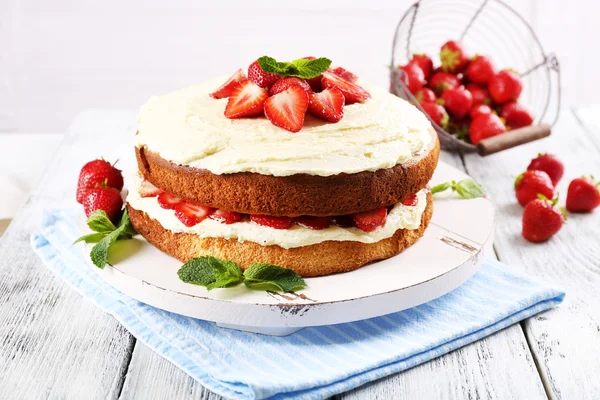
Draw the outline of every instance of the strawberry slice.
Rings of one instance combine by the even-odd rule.
[[[309,93],[309,99],[308,112],[312,115],[320,119],[334,123],[339,121],[343,116],[343,109],[345,101],[344,95],[340,89],[335,87],[326,89],[319,93]]]
[[[301,79],[294,77],[289,77],[287,78],[281,79],[277,81],[273,84],[269,90],[269,95],[272,96],[286,90],[292,86],[299,86],[305,89],[308,93],[312,92],[311,87],[306,80]]]
[[[262,113],[265,101],[268,96],[268,91],[249,80],[244,81],[236,84],[229,98],[224,114],[228,118],[233,119],[258,115]]]
[[[333,73],[353,83],[354,83],[358,80],[358,76],[351,72],[341,67],[336,67],[338,68],[333,69]]]
[[[237,70],[227,81],[214,92],[209,95],[216,99],[226,98],[230,96],[235,86],[246,79],[245,72],[241,69]]]
[[[185,226],[190,227],[194,226],[204,220],[208,216],[210,212],[210,208],[204,205],[194,203],[186,202],[182,202],[176,206],[175,211],[176,216]]]
[[[180,204],[184,201],[183,200],[166,192],[163,192],[159,194],[157,199],[160,206],[165,209],[174,209]]]
[[[409,197],[401,202],[404,206],[416,206],[418,202],[416,194],[414,194]]]
[[[330,223],[334,225],[343,228],[349,228],[354,226],[354,222],[350,215],[344,215],[342,216],[336,216],[330,217]]]
[[[308,107],[309,97],[305,89],[299,86],[291,86],[286,90],[268,98],[264,104],[264,111],[266,116],[274,125],[292,132],[296,132],[300,131],[303,125],[306,112]]]
[[[293,224],[292,218],[286,217],[281,217],[261,215],[251,215],[250,217],[251,221],[259,225],[270,227],[277,229],[286,229],[290,228]]]
[[[376,209],[354,214],[351,215],[352,218],[356,227],[366,232],[370,232],[373,231],[384,224],[387,216],[387,208],[379,208]]]
[[[155,197],[159,195],[162,191],[162,190],[158,188],[151,183],[145,179],[144,179],[141,184],[139,189],[139,193],[142,198],[146,198]]]
[[[323,72],[322,84],[323,88],[327,88],[336,87],[341,90],[344,95],[347,104],[358,102],[362,102],[372,97],[367,91],[358,85],[332,72]]]
[[[312,229],[316,230],[320,230],[325,229],[329,227],[329,218],[325,217],[301,216],[294,218],[294,222],[299,225],[303,227]]]
[[[214,209],[208,216],[209,218],[226,224],[230,224],[241,221],[241,215],[236,212],[223,210],[219,209]]]

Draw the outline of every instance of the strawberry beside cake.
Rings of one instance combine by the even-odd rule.
[[[247,74],[241,69],[229,78],[224,77],[151,99],[142,107],[135,142],[139,173],[131,182],[127,199],[129,215],[134,228],[156,247],[184,262],[194,257],[209,255],[233,261],[243,267],[258,262],[270,263],[291,269],[303,276],[316,276],[352,270],[373,261],[394,256],[417,241],[423,234],[431,218],[433,206],[427,185],[438,162],[439,143],[428,119],[413,106],[381,89],[359,81],[353,73],[342,68],[331,68],[329,59],[308,57],[288,63],[262,57],[248,67]]]

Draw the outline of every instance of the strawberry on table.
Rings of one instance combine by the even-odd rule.
[[[471,84],[467,84],[465,88],[470,92],[473,98],[473,107],[481,104],[490,105],[492,101],[488,91],[483,87],[479,85],[474,83],[469,83]]]
[[[339,121],[343,116],[343,111],[345,100],[344,96],[341,90],[335,87],[328,88],[318,93],[310,93],[309,95],[308,112],[317,118],[334,123]]]
[[[510,101],[514,101],[518,99],[522,90],[522,82],[520,76],[514,71],[506,69],[499,72],[491,78],[488,84],[488,90],[494,102],[501,104]]]
[[[333,69],[333,73],[334,73],[343,78],[349,81],[354,83],[358,80],[358,76],[357,76],[353,73],[341,67],[336,67],[338,68]]]
[[[139,189],[139,193],[142,198],[146,198],[155,197],[159,195],[162,191],[147,180],[143,179]]]
[[[461,119],[468,114],[472,107],[473,99],[471,93],[465,89],[461,87],[457,88],[449,89],[443,93],[442,97],[446,110],[453,116],[458,119]]]
[[[472,59],[467,68],[465,74],[468,79],[472,82],[483,84],[487,84],[494,74],[495,74],[493,65],[488,57],[476,55]]]
[[[484,139],[501,134],[506,132],[506,128],[499,117],[492,113],[488,114],[482,114],[477,116],[471,123],[469,131],[469,136],[473,144],[476,145]]]
[[[226,98],[230,96],[236,84],[246,80],[246,77],[242,69],[239,69],[222,85],[214,92],[209,95],[216,99]]]
[[[549,199],[554,198],[554,187],[550,178],[546,172],[535,170],[527,170],[516,178],[514,186],[517,199],[520,205],[524,206],[531,201],[537,199],[538,195],[542,195]]]
[[[421,104],[435,102],[437,98],[435,94],[431,89],[427,88],[423,88],[419,89],[414,95],[419,104]]]
[[[469,62],[469,59],[466,54],[461,44],[457,41],[452,40],[447,42],[441,47],[440,54],[440,59],[442,63],[442,67],[443,71],[457,74],[463,71]]]
[[[251,221],[259,225],[265,226],[277,229],[289,229],[293,224],[293,219],[289,217],[281,216],[283,217],[260,215],[251,215],[250,218]]]
[[[413,62],[409,62],[408,64],[398,68],[404,72],[404,74],[401,78],[406,85],[410,92],[413,94],[415,93],[424,86],[426,82],[425,78],[424,73],[419,65]]]
[[[527,126],[531,125],[533,123],[534,119],[530,112],[522,105],[514,101],[503,104],[500,112],[500,116],[505,119],[506,126],[512,129],[516,129]]]
[[[566,203],[567,210],[578,213],[590,212],[600,205],[600,197],[599,182],[594,182],[592,177],[581,177],[573,180],[569,185]]]
[[[376,209],[354,214],[351,215],[351,219],[352,218],[356,227],[366,232],[370,232],[373,231],[379,227],[384,225],[387,215],[387,208],[379,208]]]
[[[188,202],[180,202],[175,208],[175,215],[185,226],[190,227],[194,226],[201,222],[208,216],[210,212],[210,208],[204,205]]]
[[[320,230],[325,229],[329,227],[329,218],[327,217],[303,216],[294,218],[294,222],[299,225],[303,227],[312,229],[316,230]]]
[[[104,210],[112,222],[117,222],[121,214],[123,203],[120,190],[105,186],[99,186],[87,190],[83,200],[83,205],[86,216],[89,217],[95,210]]]
[[[275,125],[291,132],[299,132],[303,126],[305,117],[308,107],[309,97],[305,89],[299,86],[291,86],[286,90],[266,99],[264,106],[264,111],[267,118]]]
[[[120,191],[123,187],[123,177],[121,171],[117,169],[114,165],[102,159],[98,159],[89,162],[84,165],[81,170],[79,176],[77,188],[76,199],[82,205],[88,188],[89,189],[102,185],[114,188]]]
[[[227,211],[219,209],[214,209],[209,213],[208,218],[228,224],[229,224],[241,221],[241,216],[239,213],[231,211]]]
[[[428,80],[431,76],[433,72],[433,63],[430,57],[425,54],[414,54],[410,62],[416,64],[420,67],[424,74],[425,79]]]
[[[537,154],[539,156],[532,160],[526,170],[538,170],[543,171],[547,173],[555,187],[562,177],[564,173],[564,165],[560,159],[556,156],[551,154]]]
[[[248,68],[248,79],[253,82],[260,87],[268,89],[278,80],[282,78],[280,75],[263,71],[259,64],[258,60],[252,63]]]
[[[166,192],[162,192],[158,195],[157,200],[160,206],[165,209],[176,209],[177,206],[183,202],[183,200],[177,197]]]
[[[426,113],[434,123],[441,127],[445,129],[449,121],[449,117],[444,107],[436,103],[424,103],[420,105]]]
[[[493,113],[491,109],[488,105],[482,104],[479,105],[475,106],[470,110],[469,115],[472,120],[476,119],[479,115],[489,114]]]
[[[455,75],[449,73],[443,72],[438,72],[433,75],[429,81],[428,86],[434,91],[436,95],[440,96],[446,90],[455,88],[460,86],[460,82],[459,78]]]
[[[269,90],[269,95],[272,96],[286,90],[292,86],[299,86],[306,90],[308,93],[312,92],[311,87],[306,80],[293,77],[287,77],[276,81],[273,85]]]
[[[349,104],[358,102],[362,102],[372,97],[367,91],[360,86],[341,77],[331,72],[323,72],[322,87],[325,89],[335,87],[341,90],[345,98],[346,104]]]
[[[543,196],[541,196],[529,202],[525,207],[522,219],[522,234],[524,238],[532,242],[542,242],[548,240],[558,232],[562,226],[565,219],[565,211],[556,206],[558,199],[550,200]]]
[[[229,98],[224,114],[228,118],[232,119],[253,116],[262,114],[265,102],[268,96],[268,91],[255,84],[252,80],[247,80],[240,83],[236,84]]]

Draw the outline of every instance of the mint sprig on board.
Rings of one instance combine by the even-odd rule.
[[[224,288],[233,287],[243,283],[249,288],[255,290],[289,292],[299,290],[307,286],[303,278],[292,270],[271,264],[265,263],[254,263],[244,272],[241,267],[231,261],[223,260],[210,256],[203,256],[189,260],[179,269],[178,275],[182,282],[204,286],[209,290],[217,288]]]
[[[297,77],[301,79],[309,79],[317,77],[327,70],[330,66],[332,61],[326,58],[316,58],[311,60],[302,58],[289,62],[279,62],[273,58],[268,56],[263,56],[257,59],[260,66],[263,71],[280,75],[286,77]]]
[[[95,243],[91,251],[90,256],[93,264],[102,269],[108,264],[108,253],[112,245],[119,239],[129,239],[137,233],[131,224],[126,208],[118,225],[116,226],[111,222],[105,211],[101,210],[97,210],[91,214],[87,221],[88,227],[95,233],[84,235],[77,239],[74,244],[83,241],[87,243]]]
[[[485,191],[482,185],[472,179],[466,179],[459,181],[454,181],[442,183],[435,186],[431,189],[432,194],[443,192],[450,189],[454,192],[457,192],[459,196],[465,199],[469,199],[483,197],[485,196]]]

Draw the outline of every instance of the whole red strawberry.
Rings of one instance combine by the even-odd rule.
[[[483,84],[487,84],[491,78],[494,74],[494,68],[489,58],[485,56],[478,56],[476,55],[471,61],[468,66],[465,73],[466,77],[472,82]]]
[[[455,75],[449,73],[443,72],[438,72],[433,75],[429,81],[428,86],[439,96],[446,90],[458,87],[460,86],[460,82],[459,78]]]
[[[479,115],[489,114],[493,113],[491,109],[488,105],[482,104],[479,105],[475,106],[470,110],[469,115],[472,120],[476,119]]]
[[[471,93],[465,89],[461,87],[447,90],[443,93],[442,97],[446,110],[453,116],[458,119],[461,119],[468,114],[472,106],[473,101]]]
[[[469,131],[469,135],[472,143],[476,145],[484,139],[501,134],[506,132],[506,128],[499,117],[496,114],[491,113],[487,114],[482,114],[477,116],[471,123]]]
[[[254,61],[248,68],[248,79],[255,83],[257,85],[263,88],[269,89],[276,81],[282,78],[280,75],[263,71],[258,62],[259,61]]]
[[[592,178],[584,177],[573,179],[569,186],[566,203],[567,210],[574,212],[590,212],[600,205],[600,197],[599,182],[594,182]]]
[[[463,71],[468,64],[469,60],[461,44],[457,41],[452,40],[447,42],[441,47],[440,54],[440,58],[442,63],[442,67],[443,71],[457,74]]]
[[[88,189],[83,200],[83,205],[86,216],[89,217],[94,211],[99,210],[105,211],[112,222],[117,222],[121,214],[123,203],[120,191],[114,188],[102,186]]]
[[[516,196],[519,203],[524,206],[531,201],[537,199],[539,194],[551,199],[554,197],[554,187],[550,178],[546,172],[535,170],[527,170],[516,178],[514,187]]]
[[[424,86],[426,82],[424,72],[418,64],[413,62],[409,62],[408,64],[399,68],[404,72],[403,81],[406,85],[411,93],[415,93]]]
[[[500,116],[505,119],[506,126],[512,129],[516,129],[527,126],[531,125],[533,123],[534,119],[530,112],[522,105],[516,102],[512,101],[513,102],[508,102],[503,105],[500,112]]]
[[[564,173],[564,165],[561,160],[554,155],[545,153],[547,154],[538,154],[538,157],[532,160],[526,170],[538,170],[543,171],[547,173],[555,187],[562,177]]]
[[[488,90],[477,84],[471,83],[466,85],[466,89],[470,92],[473,98],[473,107],[481,104],[490,105],[492,102]]]
[[[81,205],[83,203],[87,189],[93,188],[103,184],[106,186],[114,188],[120,191],[123,187],[123,177],[121,171],[114,167],[114,165],[102,159],[98,159],[86,163],[81,169],[78,181],[76,199]]]
[[[491,78],[488,85],[488,89],[492,98],[496,103],[501,104],[510,101],[514,101],[518,99],[522,90],[522,82],[520,76],[515,72],[511,70],[502,70]]]
[[[522,219],[522,234],[524,238],[532,242],[542,242],[548,240],[559,231],[562,226],[565,219],[565,211],[556,206],[558,199],[550,200],[543,196],[541,196],[529,202],[525,207]]]
[[[421,88],[421,89],[417,91],[414,95],[419,104],[435,102],[437,98],[435,94],[431,89],[427,88]]]
[[[430,57],[429,57],[425,54],[414,54],[411,60],[412,63],[416,63],[422,70],[424,74],[426,80],[428,80],[431,76],[433,72],[433,63]]]
[[[420,105],[426,113],[434,123],[441,127],[445,129],[449,121],[449,117],[443,106],[435,103],[424,103]]]

